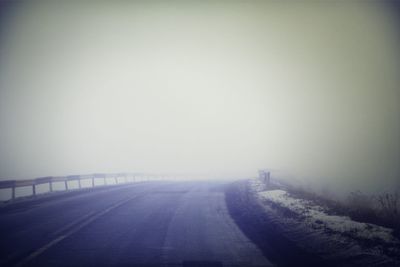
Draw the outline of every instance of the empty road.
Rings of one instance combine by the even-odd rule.
[[[225,201],[224,185],[220,183],[194,182],[149,182],[130,185],[100,188],[78,192],[78,191],[15,204],[0,208],[0,266],[250,266],[269,266],[273,265],[263,255],[261,251],[243,234],[228,213]]]

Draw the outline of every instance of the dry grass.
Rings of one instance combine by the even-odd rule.
[[[369,195],[359,191],[351,192],[345,202],[336,201],[306,190],[292,187],[288,187],[287,189],[292,196],[310,200],[317,204],[328,208],[326,212],[347,216],[356,221],[374,224],[394,229],[394,235],[400,239],[400,193],[398,192],[388,193],[388,192],[377,195]]]

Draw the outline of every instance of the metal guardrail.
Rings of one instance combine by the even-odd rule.
[[[12,191],[11,198],[13,201],[16,197],[15,190],[17,187],[21,187],[32,186],[32,194],[36,196],[36,186],[43,184],[49,184],[49,191],[52,192],[53,190],[53,183],[60,182],[64,182],[65,190],[69,190],[68,181],[78,181],[78,188],[81,189],[82,188],[81,181],[91,179],[91,186],[95,188],[95,179],[103,179],[103,186],[107,185],[107,179],[113,178],[115,182],[114,184],[121,184],[118,182],[118,178],[124,178],[124,183],[128,183],[135,182],[139,178],[147,180],[157,180],[164,176],[159,175],[155,174],[137,173],[117,173],[113,174],[99,173],[94,173],[96,174],[82,175],[56,176],[38,177],[40,178],[21,180],[6,180],[0,181],[0,189],[11,189]]]

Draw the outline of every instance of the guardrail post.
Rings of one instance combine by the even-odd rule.
[[[33,196],[37,195],[36,194],[36,185],[34,184],[33,183],[32,188]]]
[[[51,180],[49,183],[49,191],[52,192],[53,190],[53,186]]]
[[[78,182],[78,186],[80,190],[81,188],[81,179],[79,177]]]
[[[64,181],[65,185],[65,189],[67,192],[68,188],[68,181],[66,181],[68,180]]]
[[[94,176],[92,178],[92,187],[95,187]]]

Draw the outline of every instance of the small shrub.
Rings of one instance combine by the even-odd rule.
[[[387,225],[394,228],[398,231],[399,231],[400,223],[400,195],[397,191],[396,193],[385,193],[377,196],[376,198],[378,206],[379,211],[379,215],[384,219]]]
[[[387,216],[396,217],[399,215],[400,203],[400,196],[397,192],[395,193],[387,193],[377,196],[377,200],[380,206],[380,210]]]
[[[363,222],[371,223],[394,229],[394,235],[399,237],[400,225],[400,193],[385,193],[380,195],[374,196],[369,196],[359,191],[350,193],[347,203],[348,211],[350,217],[355,220]]]
[[[376,222],[377,220],[377,214],[375,209],[374,208],[373,197],[369,196],[365,194],[360,191],[355,191],[357,192],[351,192],[347,200],[347,205],[349,209],[350,216],[354,219],[369,222]]]

